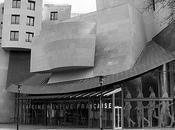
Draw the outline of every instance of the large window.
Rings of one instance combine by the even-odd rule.
[[[30,26],[34,26],[34,17],[31,16],[27,16],[27,25]]]
[[[30,10],[35,10],[35,1],[28,0],[28,5],[27,9]]]
[[[34,37],[34,33],[30,32],[26,32],[26,40],[24,41],[28,42],[32,42],[32,38]]]
[[[18,41],[19,39],[19,31],[11,31],[10,34],[10,40],[13,41]]]
[[[21,4],[21,0],[12,0],[12,8],[20,8]]]
[[[50,14],[50,20],[57,20],[58,18],[58,12],[56,11],[52,12]]]
[[[12,15],[11,18],[11,24],[19,24],[20,22],[20,15]]]

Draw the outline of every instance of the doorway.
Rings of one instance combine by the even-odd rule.
[[[122,89],[120,88],[118,88],[113,91],[109,93],[113,95],[113,129],[122,129],[123,123],[123,114],[122,99]]]

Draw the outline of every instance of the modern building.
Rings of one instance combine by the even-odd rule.
[[[32,42],[31,48],[31,52],[13,51],[10,56],[9,61],[7,81],[7,91],[20,94],[20,98],[17,98],[20,103],[20,123],[25,124],[45,125],[63,127],[76,128],[80,127],[89,128],[110,128],[114,129],[123,128],[152,128],[169,126],[173,127],[174,119],[174,106],[173,101],[175,94],[175,84],[174,80],[175,66],[175,53],[174,36],[175,22],[171,22],[171,24],[167,24],[169,19],[161,27],[158,19],[164,17],[154,13],[157,8],[150,8],[142,13],[146,5],[144,1],[138,0],[120,0],[108,2],[97,0],[97,11],[68,19],[61,22],[59,20],[52,23],[46,20],[43,23],[42,29],[40,35],[36,36]],[[152,3],[150,7],[157,7],[157,3]],[[47,15],[47,20],[51,18],[51,12]],[[161,10],[167,11],[167,8],[161,8]]]
[[[0,122],[3,123],[14,122],[15,100],[14,101],[15,95],[10,93],[7,93],[6,89],[7,84],[7,78],[9,67],[9,58],[15,56],[13,57],[18,57],[20,66],[19,68],[18,74],[14,74],[15,76],[13,77],[19,76],[24,73],[20,71],[20,69],[27,67],[24,63],[26,61],[19,58],[24,57],[27,52],[30,56],[31,42],[34,36],[39,35],[40,29],[41,31],[42,9],[42,0],[9,0],[5,0],[3,4],[0,5],[0,28],[1,26],[0,34],[1,44],[0,53],[0,57],[1,61],[0,66],[1,73],[0,82],[1,90],[0,95],[1,99],[0,108]],[[22,79],[25,78],[24,75]]]
[[[4,3],[4,10],[3,21],[2,40],[2,48],[9,50],[25,49],[29,49],[30,51],[31,46],[31,42],[33,37],[37,35],[39,35],[40,30],[41,30],[42,10],[42,0],[37,1],[33,0],[23,0],[25,1],[18,0],[7,1],[7,0]]]
[[[53,21],[54,23],[55,19],[57,21],[63,21],[70,18],[71,16],[71,5],[56,5],[50,4],[46,4],[44,5],[43,14],[43,21]]]
[[[82,15],[82,13],[71,13],[71,17],[76,17]]]

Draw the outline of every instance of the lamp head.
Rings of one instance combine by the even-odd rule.
[[[99,80],[100,84],[103,84],[104,82],[104,76],[99,76]]]

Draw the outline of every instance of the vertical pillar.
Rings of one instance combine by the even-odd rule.
[[[20,105],[20,98],[19,100],[20,96],[20,93],[21,85],[18,85],[18,89],[17,98],[17,130],[19,129],[19,110],[20,108],[19,109]]]
[[[103,119],[102,121],[103,117],[102,119],[103,116],[102,113],[103,115],[102,108],[102,100],[103,94],[102,96],[103,88],[103,82],[104,78],[105,77],[101,76],[100,75],[99,80],[101,90],[100,99],[100,129],[103,130],[103,123],[102,125]]]
[[[162,89],[162,93],[167,92],[168,87],[167,78],[167,65],[165,63],[163,66],[163,82]]]
[[[124,95],[123,86],[121,86],[122,98],[122,109],[121,122],[121,126],[123,129],[124,125],[123,112],[124,104]]]
[[[90,102],[90,96],[88,96],[88,128],[92,127],[91,126],[91,122],[90,117],[91,113]]]
[[[113,103],[112,108],[113,112],[112,110],[113,114],[113,129],[115,129],[115,94],[113,94],[112,97],[112,105]]]
[[[165,95],[169,93],[167,93],[168,88],[167,75],[167,66],[165,63],[163,66],[163,72],[162,79],[163,77],[162,81],[163,79],[162,92],[162,98],[165,93]],[[166,116],[164,121],[162,121],[166,124],[164,125],[168,125],[168,117]],[[165,98],[165,97],[164,96],[164,98]],[[168,97],[167,96],[167,98],[168,98]]]

